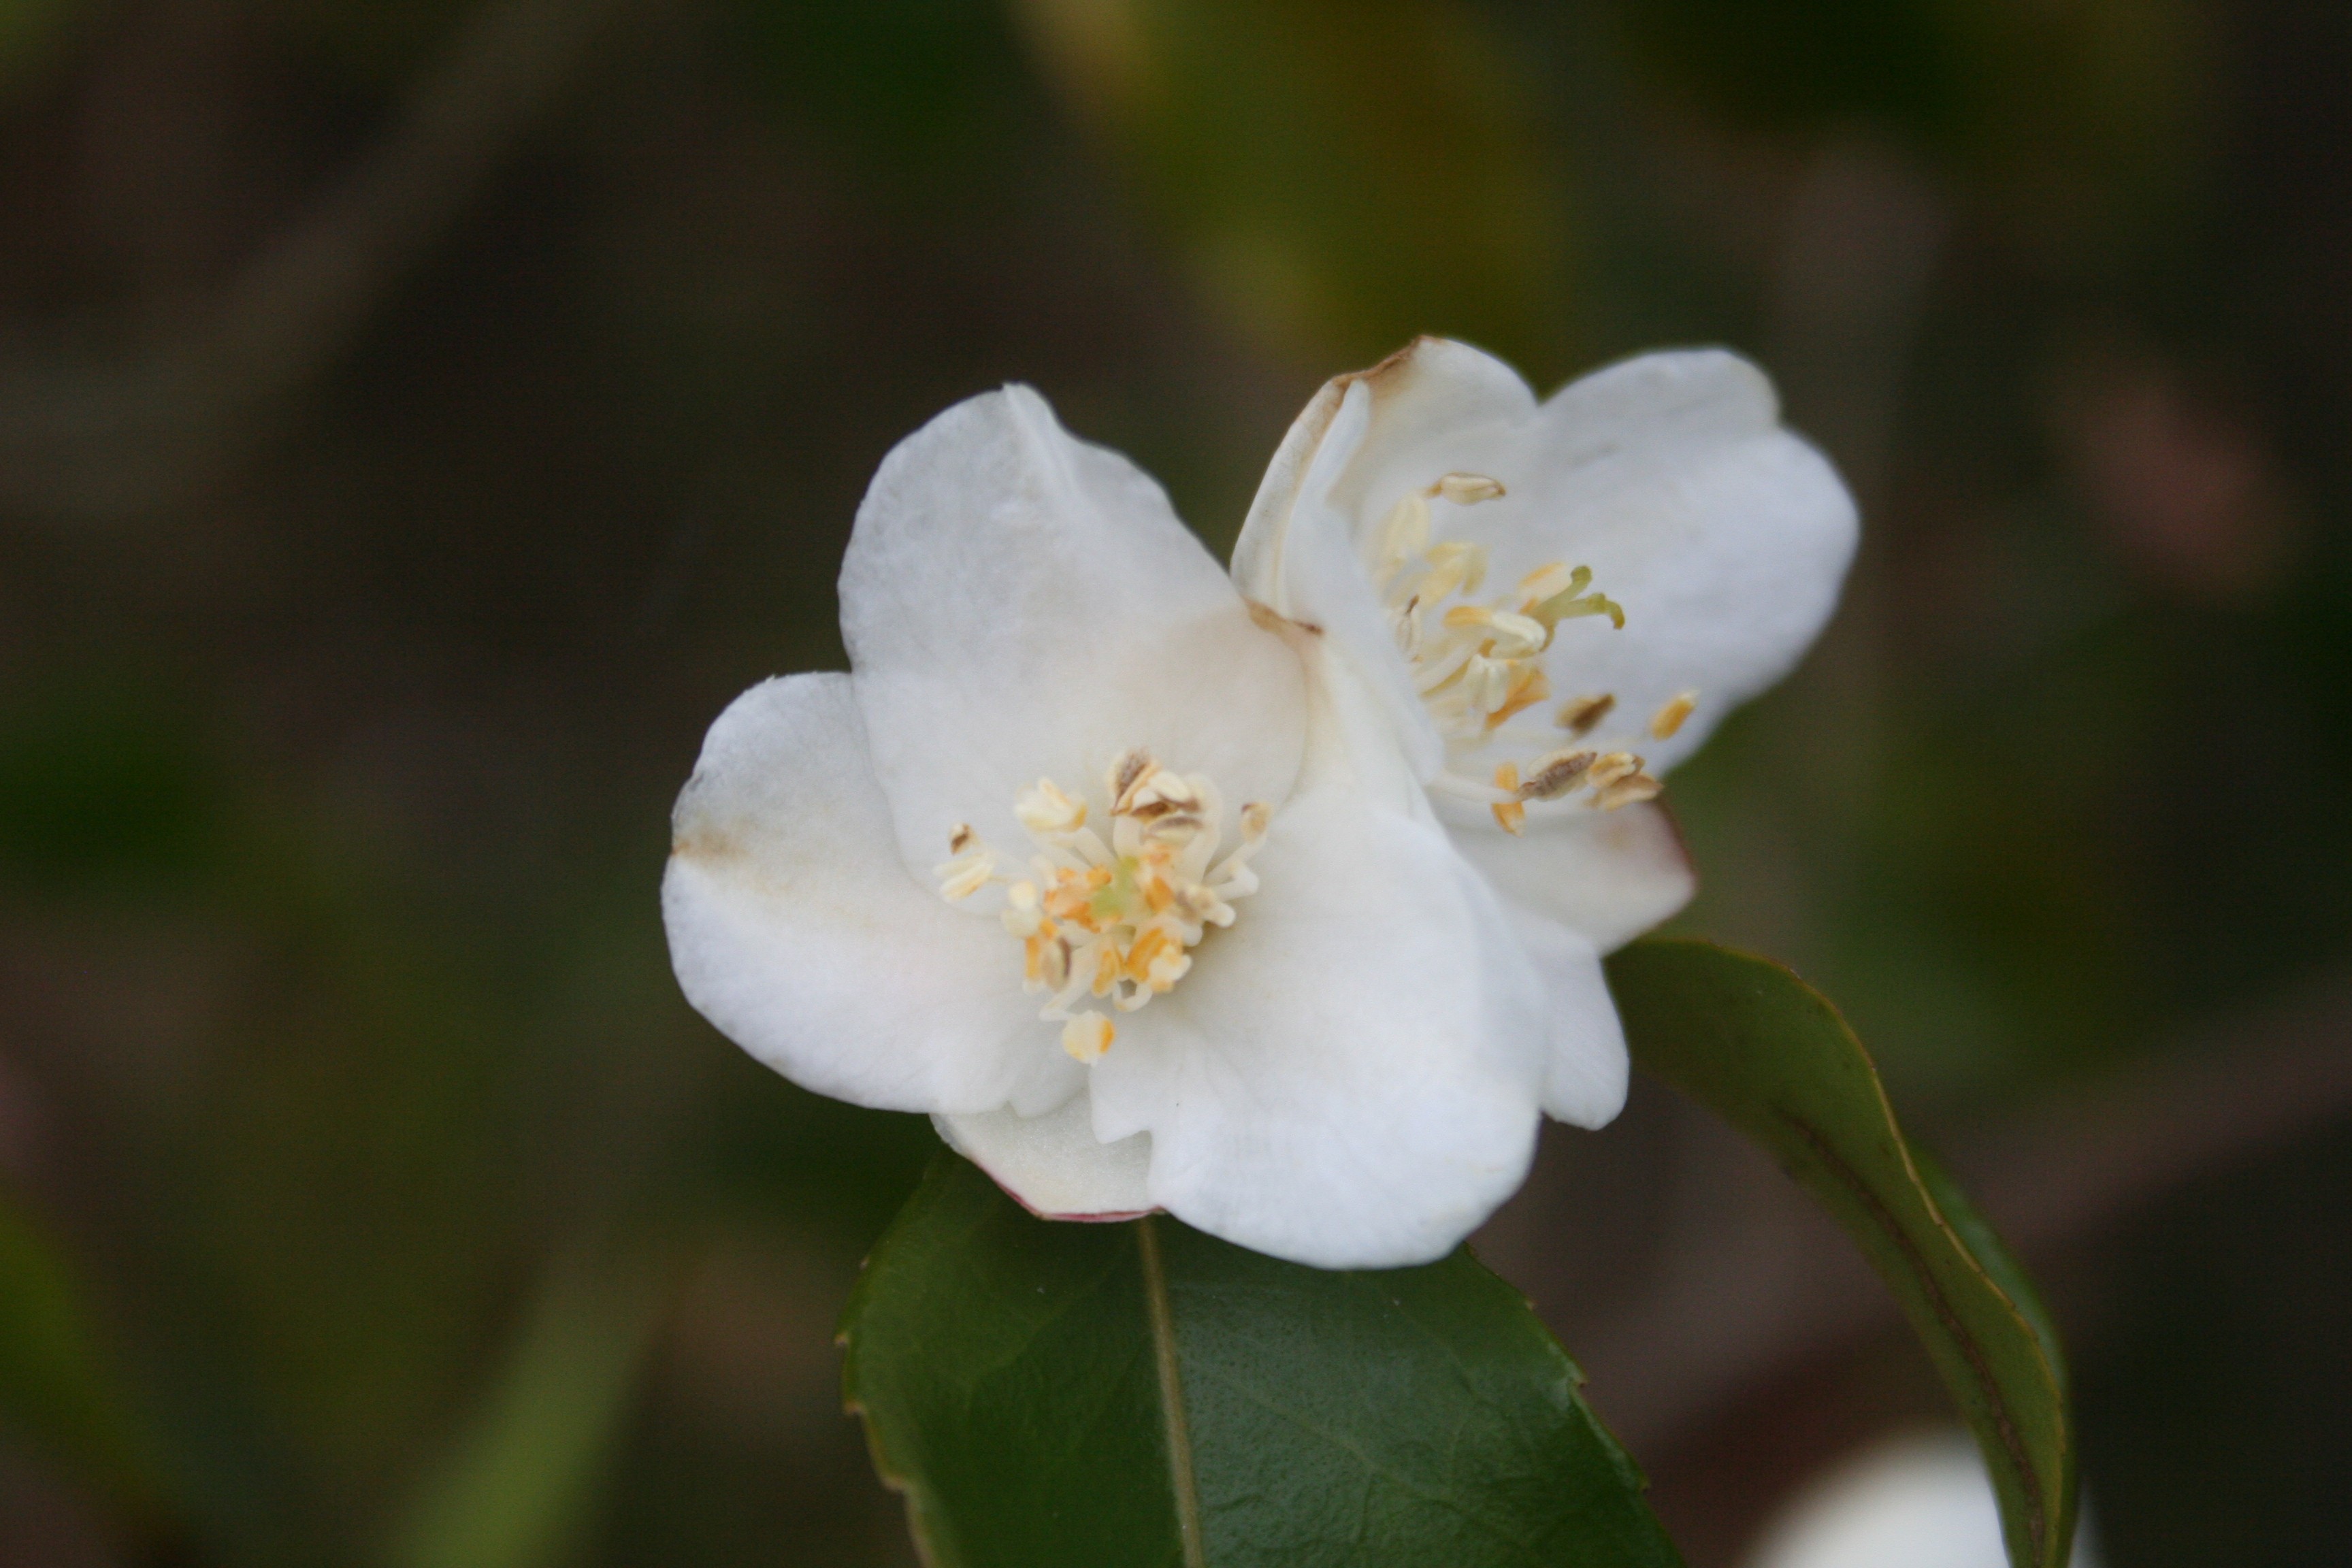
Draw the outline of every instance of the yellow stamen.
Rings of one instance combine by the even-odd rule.
[[[1697,700],[1697,693],[1694,690],[1685,690],[1663,704],[1650,721],[1650,732],[1654,739],[1664,741],[1676,733],[1694,710]]]
[[[1487,476],[1461,472],[1450,472],[1440,479],[1432,489],[1433,492],[1457,505],[1470,505],[1500,498],[1507,492],[1500,482]]]
[[[1233,902],[1256,891],[1258,879],[1247,863],[1266,837],[1273,812],[1264,803],[1246,803],[1238,813],[1242,843],[1219,860],[1221,805],[1212,781],[1163,768],[1140,748],[1119,755],[1102,781],[1114,805],[1105,832],[1087,829],[1088,805],[1044,778],[1018,795],[1014,812],[1043,852],[1034,861],[1034,879],[1013,880],[997,873],[1003,858],[965,824],[950,836],[953,858],[936,868],[947,897],[962,898],[991,883],[1006,884],[1000,921],[1021,943],[1024,989],[1052,994],[1042,1016],[1064,1024],[1064,1047],[1081,1062],[1099,1059],[1113,1034],[1108,1013],[1073,1014],[1072,1004],[1086,994],[1107,999],[1118,1011],[1134,1011],[1175,986],[1192,967],[1192,949],[1212,927],[1234,923]]]
[[[1591,751],[1563,751],[1548,753],[1534,763],[1525,783],[1517,786],[1521,800],[1550,800],[1559,798],[1581,784],[1597,760],[1597,753]]]
[[[1591,570],[1585,567],[1570,568],[1564,563],[1555,562],[1538,567],[1520,581],[1517,590],[1524,610],[1564,593],[1580,593],[1591,579]]]
[[[1660,781],[1645,773],[1635,773],[1608,786],[1597,795],[1593,804],[1600,810],[1612,811],[1628,805],[1654,798],[1661,793],[1664,786]]]
[[[1596,792],[1604,791],[1620,780],[1630,777],[1642,772],[1644,761],[1639,756],[1626,752],[1612,752],[1597,758],[1591,770],[1587,781]]]
[[[1057,920],[1075,921],[1094,929],[1090,917],[1095,895],[1110,885],[1114,875],[1109,868],[1097,866],[1083,871],[1062,869],[1057,872],[1053,889],[1045,895],[1044,903],[1046,912]]]
[[[1115,1026],[1106,1015],[1089,1012],[1072,1016],[1065,1025],[1061,1036],[1061,1043],[1066,1053],[1081,1063],[1090,1064],[1100,1059],[1107,1052],[1115,1039]]]
[[[1514,668],[1504,701],[1486,719],[1486,728],[1491,731],[1526,709],[1547,700],[1549,695],[1548,679],[1541,667],[1530,661],[1517,664]]]
[[[1073,799],[1048,779],[1041,778],[1034,787],[1023,793],[1015,804],[1015,816],[1033,835],[1046,837],[1073,833],[1085,825],[1087,810],[1085,801]]]
[[[1431,546],[1423,554],[1430,564],[1429,575],[1419,584],[1417,592],[1424,602],[1433,602],[1456,593],[1473,594],[1482,585],[1487,566],[1487,553],[1482,546],[1464,542],[1449,541]]]
[[[996,879],[997,859],[993,851],[982,840],[969,824],[959,824],[950,835],[950,859],[934,868],[934,875],[940,879],[941,896],[950,901],[961,901]]]
[[[1496,823],[1507,833],[1517,837],[1523,832],[1526,815],[1525,805],[1516,800],[1493,804],[1490,808]],[[1516,793],[1520,787],[1519,774],[1515,763],[1505,762],[1496,765],[1493,777],[1496,788]]]
[[[1536,620],[1511,612],[1477,605],[1462,605],[1448,609],[1441,623],[1448,629],[1458,630],[1475,627],[1493,633],[1497,643],[1489,650],[1507,658],[1540,650],[1549,640],[1549,629]]]
[[[1028,939],[1051,927],[1052,923],[1041,908],[1039,889],[1034,882],[1024,880],[1014,884],[1008,889],[1007,903],[1003,918],[1007,930],[1016,936]]]
[[[1430,544],[1431,515],[1426,500],[1417,493],[1409,493],[1400,499],[1381,525],[1379,534],[1379,557],[1377,564],[1383,584],[1405,562],[1423,553]]]

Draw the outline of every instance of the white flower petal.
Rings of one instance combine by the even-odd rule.
[[[1577,807],[1555,815],[1531,816],[1521,837],[1505,834],[1484,807],[1448,800],[1438,807],[1460,853],[1484,873],[1505,900],[1574,931],[1601,953],[1612,952],[1679,911],[1696,890],[1696,879],[1672,816],[1656,803],[1642,803],[1606,812]]]
[[[1083,1086],[1083,1070],[1060,1051],[1021,987],[1017,951],[997,921],[952,908],[909,873],[898,856],[886,804],[872,773],[849,677],[824,673],[772,679],[741,695],[715,722],[677,806],[662,900],[674,967],[688,1001],[748,1052],[805,1088],[861,1105],[904,1110],[974,1113],[1013,1103],[1036,1111],[1060,1104]]]
[[[936,1116],[933,1122],[949,1145],[978,1165],[1032,1212],[1049,1218],[1105,1220],[1133,1217],[1154,1208],[1146,1183],[1151,1140],[1140,1133],[1107,1144],[1096,1138],[1089,1099],[1081,1093],[1046,1115],[1024,1118],[1008,1110],[976,1115]]]
[[[1150,1133],[1150,1196],[1186,1222],[1249,1247],[1322,1268],[1381,1268],[1442,1257],[1517,1186],[1531,1154],[1549,1039],[1546,991],[1490,889],[1451,849],[1437,824],[1376,809],[1354,790],[1331,786],[1295,799],[1279,817],[1255,863],[1264,881],[1234,929],[1204,942],[1182,986],[1119,1023],[1119,1037],[1091,1072],[1096,1133],[1107,1141]]]
[[[1505,834],[1486,809],[1448,799],[1437,807],[1459,853],[1494,887],[1549,992],[1549,1041],[1542,1108],[1557,1120],[1590,1129],[1606,1125],[1623,1109],[1629,1060],[1622,1031],[1599,959],[1675,914],[1696,891],[1696,879],[1672,816],[1660,805],[1644,802],[1606,813],[1580,809],[1529,819],[1521,837]]]
[[[1309,635],[1300,638],[1300,658],[1307,674],[1306,740],[1297,786],[1300,797],[1328,790],[1351,793],[1370,809],[1427,822],[1437,821],[1432,803],[1411,763],[1397,744],[1395,727],[1373,689],[1326,636]]]
[[[1596,948],[1588,939],[1564,924],[1536,914],[1525,906],[1507,902],[1506,909],[1547,989],[1548,1043],[1541,1108],[1555,1120],[1594,1130],[1612,1121],[1625,1105],[1630,1068],[1628,1050]]]
[[[929,868],[959,822],[1009,849],[1027,844],[1010,809],[1018,792],[1042,777],[1090,791],[1117,755],[1139,745],[1179,772],[1211,775],[1232,805],[1285,799],[1295,779],[1304,726],[1298,660],[1277,636],[1255,625],[1230,581],[1171,510],[1160,488],[1118,454],[1071,438],[1035,392],[1016,385],[956,405],[903,442],[885,459],[861,507],[841,574],[842,617],[860,707],[908,866]]]

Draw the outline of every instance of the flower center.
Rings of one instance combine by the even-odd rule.
[[[1173,987],[1192,965],[1189,952],[1212,927],[1234,924],[1232,901],[1255,891],[1259,881],[1246,862],[1263,842],[1272,810],[1255,802],[1241,808],[1242,845],[1219,860],[1221,799],[1212,781],[1201,774],[1179,775],[1138,748],[1120,755],[1105,776],[1109,813],[1109,842],[1088,826],[1089,805],[1044,778],[1019,795],[1013,809],[1037,850],[1029,862],[1033,877],[1015,879],[999,872],[1006,858],[965,824],[950,835],[950,858],[935,868],[944,898],[958,902],[993,882],[1007,884],[1003,923],[1024,944],[1024,990],[1052,994],[1040,1017],[1063,1023],[1062,1045],[1073,1058],[1091,1063],[1107,1052],[1117,1032],[1107,1013],[1077,1007],[1088,996],[1131,1013]]]
[[[1605,616],[1616,630],[1626,622],[1622,606],[1593,588],[1591,568],[1551,562],[1526,574],[1510,593],[1478,602],[1489,563],[1485,547],[1461,540],[1433,540],[1433,501],[1456,510],[1503,497],[1506,488],[1489,476],[1454,472],[1400,499],[1370,537],[1370,569],[1417,690],[1455,759],[1483,747],[1521,712],[1550,700],[1552,692],[1542,661],[1563,621]],[[1507,760],[1494,767],[1491,786],[1448,768],[1432,787],[1487,804],[1500,826],[1516,835],[1523,830],[1528,803],[1581,799],[1588,806],[1609,811],[1658,795],[1663,786],[1631,751],[1570,745],[1546,751],[1525,764]],[[1555,726],[1580,742],[1616,707],[1613,694],[1573,698],[1555,714]],[[1649,727],[1659,740],[1672,734],[1694,709],[1696,693],[1685,692],[1661,707]]]

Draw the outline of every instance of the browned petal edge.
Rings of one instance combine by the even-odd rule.
[[[1425,344],[1443,341],[1423,333],[1368,369],[1338,374],[1319,386],[1279,443],[1264,483],[1275,487],[1271,493],[1264,489],[1251,504],[1243,532],[1263,515],[1284,516],[1296,502],[1297,489],[1337,415],[1349,387],[1358,381],[1368,384],[1377,396],[1385,385],[1409,374],[1414,354]]]
[[[1334,383],[1342,387],[1358,381],[1372,384],[1376,394],[1382,389],[1380,384],[1400,378],[1406,373],[1414,355],[1424,346],[1444,341],[1433,334],[1420,334],[1371,366],[1360,371],[1344,373],[1333,378]]]

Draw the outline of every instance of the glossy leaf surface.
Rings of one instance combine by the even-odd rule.
[[[1679,1562],[1642,1498],[1640,1475],[1576,1394],[1581,1375],[1517,1293],[1462,1251],[1423,1268],[1333,1273],[1280,1262],[1213,1239],[1163,1216],[1119,1225],[1055,1224],[1033,1218],[961,1157],[943,1153],[872,1258],[845,1318],[847,1396],[866,1420],[878,1468],[903,1492],[927,1561],[942,1568],[1405,1568],[1576,1563],[1594,1568],[1661,1568]]]
[[[2020,1268],[1950,1181],[1906,1145],[1869,1057],[1832,1005],[1777,963],[1696,942],[1652,940],[1634,944],[1609,960],[1608,973],[1635,1061],[1754,1137],[1853,1236],[1890,1286],[1976,1434],[1999,1495],[2010,1559],[2020,1568],[2063,1568],[2074,1532],[2076,1458],[2056,1337]]]

